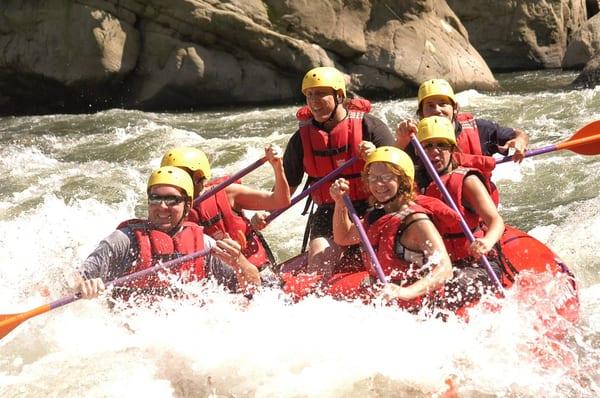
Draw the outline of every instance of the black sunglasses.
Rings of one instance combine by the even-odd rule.
[[[426,150],[433,150],[434,148],[440,150],[440,151],[445,150],[449,150],[452,148],[452,144],[439,142],[437,143],[428,143],[422,146]]]
[[[179,204],[186,201],[186,197],[174,195],[168,195],[164,196],[153,194],[148,195],[148,203],[152,205],[160,205],[161,203],[165,203],[165,205],[171,207]]]

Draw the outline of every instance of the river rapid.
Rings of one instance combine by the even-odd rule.
[[[279,290],[260,291],[250,303],[210,285],[185,285],[189,300],[157,302],[153,308],[108,307],[105,300],[81,300],[25,321],[0,341],[0,397],[378,397],[389,396],[422,397],[441,396],[451,378],[462,397],[600,397],[600,255],[600,156],[580,156],[564,150],[526,159],[522,165],[498,164],[494,177],[502,194],[500,210],[506,222],[523,229],[549,246],[568,264],[579,285],[581,317],[577,324],[562,324],[564,336],[558,343],[547,337],[540,313],[551,317],[553,310],[543,295],[523,301],[514,299],[519,289],[510,290],[499,312],[475,309],[468,324],[452,317],[446,322],[412,316],[382,305],[367,306],[315,297],[293,305]],[[294,117],[298,105],[181,113],[151,113],[117,109],[86,115],[55,115],[0,118],[0,314],[18,313],[72,294],[74,271],[92,249],[124,219],[146,216],[145,185],[150,171],[158,166],[163,152],[176,145],[198,146],[209,155],[215,176],[231,174],[260,158],[267,143],[284,146],[298,125]],[[600,119],[600,89],[572,90],[566,85],[576,77],[575,73],[549,71],[498,75],[505,91],[489,94],[470,90],[457,94],[463,109],[502,125],[522,128],[530,135],[532,149],[561,142],[589,122]],[[276,219],[264,232],[280,262],[299,253],[305,221],[300,203]],[[415,98],[375,102],[372,111],[393,129],[400,119],[414,116]],[[267,163],[247,176],[243,183],[270,190],[273,172]],[[539,291],[551,292],[555,282],[544,276],[536,286]]]

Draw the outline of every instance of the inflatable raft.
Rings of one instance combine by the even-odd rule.
[[[548,273],[553,276],[561,275],[569,279],[566,287],[562,289],[560,297],[554,298],[557,313],[569,321],[574,322],[578,319],[579,311],[579,300],[576,282],[572,274],[564,262],[548,247],[530,235],[510,225],[506,225],[505,231],[499,243],[499,258],[502,269],[501,282],[506,289],[510,289],[514,282],[516,275],[525,271],[529,274]],[[326,295],[343,300],[353,300],[358,299],[368,302],[373,298],[375,281],[371,273],[355,260],[353,265],[349,264],[352,260],[346,259],[341,271],[326,280],[320,275],[306,274],[307,254],[303,253],[282,263],[279,270],[284,283],[284,291],[289,294],[296,300],[300,300],[308,295]],[[521,284],[527,284],[527,279],[521,279]]]

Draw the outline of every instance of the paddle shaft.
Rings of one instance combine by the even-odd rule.
[[[475,238],[455,203],[437,173],[420,143],[414,134],[412,134],[411,138],[413,145],[417,151],[429,174],[436,184],[444,197],[447,204],[459,215],[461,228],[469,241],[474,242]],[[503,286],[491,266],[486,256],[482,256],[481,260],[487,271],[490,277],[498,287],[499,291],[504,292]]]
[[[22,322],[33,317],[76,301],[81,298],[81,293],[77,293],[38,307],[22,313],[4,316],[0,322],[0,338],[4,337],[8,333]],[[207,255],[212,249],[208,248],[162,263],[158,264],[154,266],[116,279],[107,283],[106,286],[118,286],[138,279],[161,270],[170,268],[187,261]]]
[[[265,221],[269,223],[285,211],[303,199],[324,184],[329,181],[341,174],[343,170],[350,166],[359,159],[357,156],[354,156],[334,170],[329,173],[323,177],[303,191],[298,195],[292,199],[290,205],[284,208],[278,209],[272,212],[266,217]]]
[[[536,149],[526,151],[524,157],[529,157],[543,154],[559,150],[566,149],[572,150],[577,153],[581,153],[575,149],[576,147],[597,142],[600,142],[600,133],[595,135],[589,136],[582,138],[569,140],[556,144],[550,145]],[[500,159],[496,160],[496,164],[504,163],[513,159],[513,155],[509,155],[511,156],[506,156]]]
[[[346,193],[343,196],[343,200],[348,210],[351,219],[356,227],[359,234],[362,246],[369,256],[374,268],[381,283],[386,284],[387,282],[381,266],[379,262],[361,222],[351,200]]]
[[[266,162],[267,158],[266,157],[262,157],[248,166],[239,171],[220,183],[198,196],[194,201],[194,205],[196,205],[204,200],[210,196],[215,194],[226,187],[259,167]]]

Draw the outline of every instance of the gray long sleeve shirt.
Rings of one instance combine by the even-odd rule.
[[[137,258],[135,243],[132,229],[127,228],[117,229],[101,241],[94,251],[88,256],[79,269],[80,274],[86,279],[100,278],[105,282],[111,281],[115,279],[130,273],[133,266]],[[225,286],[232,291],[236,291],[237,287],[237,280],[234,269],[209,252],[205,257],[206,272],[208,276],[213,278],[219,283]],[[216,244],[214,239],[204,234],[204,248],[213,248]]]

